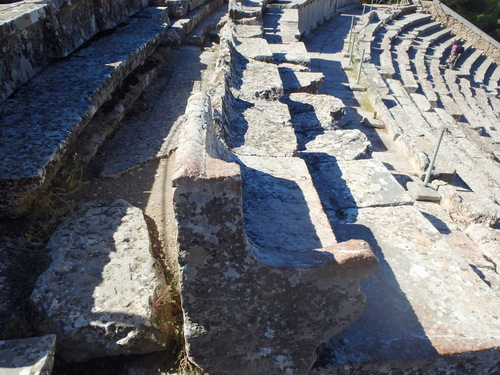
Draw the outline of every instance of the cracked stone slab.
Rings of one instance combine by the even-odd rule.
[[[262,38],[241,38],[235,45],[236,50],[245,57],[251,59],[269,63],[273,62],[273,55],[266,40]]]
[[[252,101],[256,99],[279,99],[284,95],[283,84],[277,66],[271,63],[267,63],[256,60],[248,60],[244,62],[238,62],[242,71],[238,74],[241,74],[236,83],[235,96],[247,100]]]
[[[302,92],[314,94],[322,87],[325,81],[325,77],[323,73],[319,72],[303,72],[290,70],[289,68],[278,68],[281,79],[283,83],[283,88],[285,93],[291,93]]]
[[[463,353],[473,352],[473,363],[484,357],[484,364],[498,368],[500,359],[491,357],[492,352],[497,352],[500,342],[500,318],[498,314],[500,302],[494,293],[462,258],[451,250],[446,240],[430,222],[413,206],[347,209],[345,218],[333,227],[339,240],[363,238],[376,247],[375,251],[380,262],[379,270],[361,285],[367,296],[367,306],[361,318],[346,330],[319,349],[330,358],[325,358],[323,374],[351,374],[354,369],[362,365],[366,373],[380,373],[385,361],[390,361],[391,370],[406,368],[409,361],[420,368],[422,362],[429,362],[436,357],[459,360],[462,371],[471,359]],[[438,373],[437,368],[430,364],[431,373]],[[478,373],[472,366],[470,372],[459,373],[473,374]]]
[[[51,375],[53,367],[56,343],[56,335],[52,334],[46,336],[0,341],[0,373],[3,375]]]
[[[227,142],[234,153],[241,155],[282,156],[290,156],[294,154],[297,148],[297,140],[292,126],[289,112],[286,105],[277,101],[258,100],[254,103],[242,102],[233,100],[232,106],[233,114],[229,121]]]
[[[269,47],[273,55],[275,62],[279,64],[284,63],[290,63],[308,67],[310,66],[311,60],[303,42],[294,42],[296,43],[269,44]]]
[[[36,328],[40,334],[55,333],[57,337],[57,353],[68,361],[86,361],[93,358],[119,355],[140,354],[165,350],[168,334],[159,328],[155,317],[160,313],[159,306],[153,305],[155,294],[166,287],[163,275],[158,272],[152,255],[148,229],[142,211],[121,199],[110,203],[89,208],[82,216],[68,219],[55,231],[47,245],[52,261],[48,269],[38,277],[31,299],[42,320]]]
[[[322,200],[325,208],[329,213],[341,211],[352,208],[360,209],[370,207],[410,205],[414,202],[381,162],[373,159],[349,161],[340,161],[333,157],[316,158],[313,163],[308,163],[314,183],[317,189],[322,192]]]
[[[292,119],[294,129],[299,132],[309,132],[313,130],[321,131],[326,130],[333,130],[338,128],[338,125],[344,116],[345,112],[345,107],[342,101],[332,96],[319,94],[301,93],[292,93],[283,100],[288,106]]]

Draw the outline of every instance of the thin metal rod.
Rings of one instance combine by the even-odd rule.
[[[362,51],[361,58],[359,66],[358,74],[357,79],[357,83],[359,84],[361,76],[362,67],[364,59],[365,50],[363,49]]]
[[[351,49],[352,30],[354,23],[354,14],[351,19],[351,23],[349,33],[349,38],[348,51],[352,50]]]
[[[361,19],[363,19],[365,12],[366,4],[363,3],[362,6],[363,4],[362,16],[361,14]]]
[[[352,61],[353,54],[354,50],[355,42],[353,39],[350,52],[349,57],[349,62],[351,65]],[[354,40],[354,36],[353,34],[353,38]]]
[[[424,182],[424,187],[425,185],[426,187],[429,182],[431,174],[431,172],[433,168],[441,142],[445,132],[447,129],[446,128],[442,129],[438,139],[438,141],[435,148],[434,153],[432,158],[428,169],[426,175]]]

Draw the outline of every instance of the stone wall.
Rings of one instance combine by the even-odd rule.
[[[100,32],[111,29],[124,22],[131,16],[147,6],[149,0],[79,0],[75,1],[47,0],[42,2],[34,0],[25,1],[9,4],[0,4],[0,49],[2,56],[0,63],[0,104],[19,87],[33,77],[54,59],[64,58]]]
[[[320,24],[325,21],[344,8],[359,5],[359,0],[307,0],[298,7],[299,22],[298,23],[299,30],[301,37],[306,35]]]
[[[500,62],[500,43],[482,31],[474,25],[439,1],[437,0],[431,1],[419,1],[420,6],[432,14],[432,17],[439,22],[445,27],[451,29],[454,34],[472,44],[477,49],[484,51],[485,55],[494,59],[498,65]]]

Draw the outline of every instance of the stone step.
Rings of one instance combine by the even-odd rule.
[[[401,125],[407,132],[413,136],[417,136],[420,134],[428,134],[431,128],[431,127],[427,122],[422,116],[419,109],[403,86],[400,81],[394,80],[387,80],[388,85],[397,101],[401,106],[404,111],[410,116],[411,120],[406,122]]]
[[[496,65],[490,76],[488,83],[488,89],[496,95],[498,95],[498,92],[500,80],[500,65]]]
[[[151,242],[147,225],[142,211],[121,199],[105,204],[95,204],[74,217],[66,219],[52,235],[47,247],[50,253],[51,264],[39,277],[30,298],[40,319],[36,329],[41,334],[55,333],[57,337],[57,354],[69,361],[85,362],[93,358],[122,355],[141,354],[164,350],[173,333],[160,324],[156,317],[164,315],[169,303],[152,303],[159,298],[168,298],[164,274],[160,273],[151,252]]]
[[[311,61],[303,42],[293,42],[291,43],[273,44],[269,44],[269,48],[273,55],[275,63],[280,64],[285,63],[289,63],[304,66],[309,68]]]
[[[362,368],[364,373],[379,374],[389,367],[393,371],[410,372],[417,368],[433,374],[445,367],[456,373],[461,373],[465,362],[470,364],[474,372],[488,372],[493,363],[498,367],[498,358],[493,358],[500,341],[500,322],[497,312],[500,307],[500,300],[477,275],[469,264],[450,248],[445,239],[414,206],[389,207],[346,210],[346,217],[333,226],[338,239],[363,238],[378,243],[377,252],[380,262],[379,270],[363,283],[367,296],[367,306],[360,319],[320,348],[318,361],[322,366],[310,372],[315,375],[340,374],[352,374]],[[461,357],[460,364],[456,362]]]
[[[236,99],[233,99],[231,105],[231,112],[235,115],[228,117],[228,130],[226,134],[226,141],[231,151],[238,155],[283,156],[292,156],[297,149],[297,140],[292,126],[290,114],[287,105],[276,101],[259,100],[252,103],[247,102]]]
[[[464,76],[469,76],[473,75],[473,66],[478,64],[478,63],[483,56],[483,51],[477,50],[474,51],[468,56],[465,61],[461,64],[460,69],[457,75]]]
[[[1,204],[3,214],[14,214],[26,210],[42,189],[54,176],[68,152],[74,145],[76,138],[102,104],[110,98],[112,92],[121,85],[125,77],[144,62],[147,57],[154,52],[167,30],[167,25],[162,18],[163,9],[154,8],[130,19],[128,24],[119,28],[111,35],[98,40],[62,61],[52,64],[17,91],[16,95],[5,101],[0,108],[0,123],[2,127],[1,142],[0,190],[4,198]]]
[[[298,41],[300,36],[298,25],[298,13],[297,9],[285,9],[267,8],[263,23],[264,35],[267,41],[271,44],[293,43]]]
[[[476,71],[474,76],[474,80],[476,83],[485,84],[487,73],[494,65],[494,61],[491,57],[486,57]]]
[[[221,7],[223,1],[221,1],[216,10],[202,20],[196,25],[190,33],[183,38],[183,43],[188,44],[199,46],[203,46],[207,44],[211,39],[218,39],[217,30],[217,25],[221,20],[227,13],[227,9],[225,6]]]

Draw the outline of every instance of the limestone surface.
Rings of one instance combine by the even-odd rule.
[[[89,208],[82,216],[65,221],[54,233],[48,245],[52,262],[49,267],[38,279],[31,299],[42,320],[36,329],[43,334],[55,333],[57,337],[57,353],[68,361],[85,361],[93,358],[126,354],[138,354],[164,350],[169,335],[159,329],[157,318],[162,314],[155,302],[155,294],[165,287],[165,281],[162,274],[158,272],[152,255],[148,229],[141,210],[122,200],[117,200],[111,203]]]
[[[0,373],[3,375],[51,375],[54,362],[56,340],[56,335],[47,335],[42,337],[38,337],[0,341]]]

